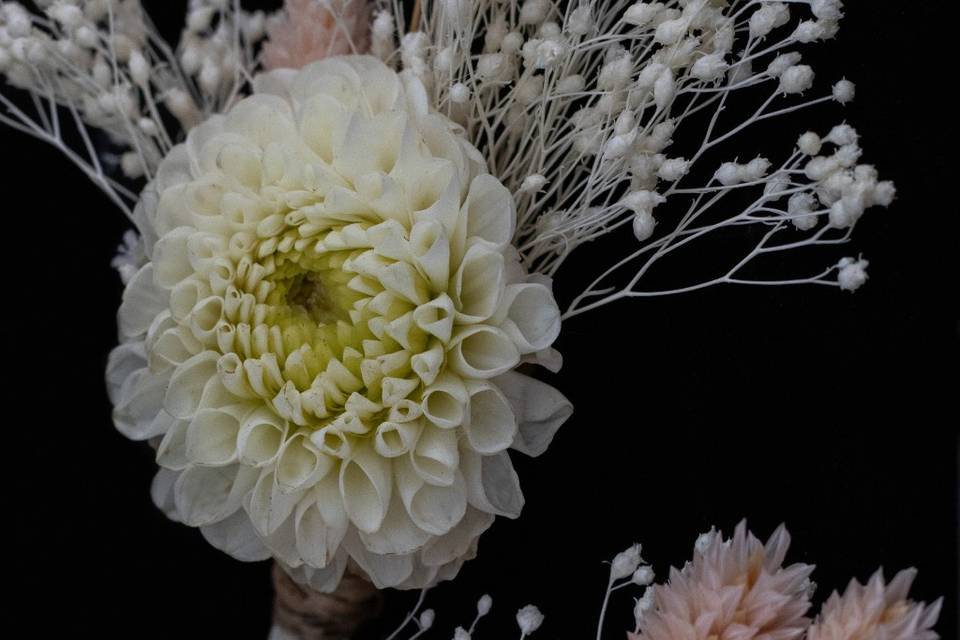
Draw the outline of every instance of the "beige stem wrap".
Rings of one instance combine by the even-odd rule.
[[[273,622],[291,635],[302,640],[350,640],[361,626],[379,615],[382,605],[382,596],[379,590],[363,576],[349,572],[345,573],[338,587],[334,592],[327,594],[314,591],[297,584],[275,563],[272,571],[275,594]]]

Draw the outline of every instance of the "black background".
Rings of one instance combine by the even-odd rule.
[[[499,520],[481,540],[480,559],[467,565],[456,582],[432,590],[427,603],[438,611],[436,638],[451,637],[454,625],[469,623],[477,596],[492,593],[495,607],[478,637],[516,637],[513,613],[522,605],[535,602],[548,617],[539,638],[591,638],[606,578],[605,559],[637,540],[659,575],[688,558],[695,535],[715,524],[728,532],[744,516],[761,538],[786,521],[795,541],[789,559],[817,564],[818,602],[853,577],[865,580],[880,564],[890,572],[913,565],[920,570],[913,594],[918,599],[946,598],[938,630],[944,638],[957,637],[957,409],[958,375],[956,126],[946,91],[954,81],[955,53],[945,31],[947,2],[912,3],[849,1],[839,40],[808,49],[823,88],[844,75],[858,83],[857,100],[845,110],[825,106],[756,131],[742,143],[741,158],[749,158],[773,134],[787,146],[808,126],[824,130],[844,117],[861,131],[866,157],[899,187],[899,199],[889,211],[872,210],[859,224],[852,247],[835,255],[862,252],[871,260],[869,283],[854,295],[824,287],[720,288],[675,297],[623,302],[567,323],[558,344],[567,364],[552,380],[574,403],[577,411],[542,458],[516,462],[528,500],[520,520]],[[269,565],[238,563],[208,546],[197,531],[167,521],[152,505],[147,492],[154,467],[148,446],[127,441],[113,429],[103,383],[104,358],[116,340],[115,313],[122,287],[108,263],[125,227],[123,216],[56,152],[5,129],[2,135],[4,192],[5,403],[3,454],[12,479],[5,493],[5,522],[12,522],[13,622],[28,622],[40,638],[90,631],[101,637],[265,638],[270,616]],[[631,624],[632,597],[621,591],[608,617],[608,638],[619,638]],[[559,275],[560,282],[579,280],[603,258],[602,247],[587,247]],[[415,593],[388,593],[385,629],[402,617]],[[158,22],[174,34],[184,2],[163,3]],[[731,253],[721,246],[687,257],[704,265]]]

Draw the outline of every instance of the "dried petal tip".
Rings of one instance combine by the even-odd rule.
[[[936,623],[940,612],[942,598],[929,605],[922,602],[914,602],[906,598],[917,570],[907,569],[897,574],[889,584],[885,583],[882,570],[878,570],[865,586],[853,579],[842,596],[834,592],[824,605],[822,612],[809,631],[807,640],[857,640],[863,638],[889,640],[936,640],[940,637],[932,628]]]
[[[692,561],[681,570],[671,569],[669,582],[652,588],[654,602],[648,611],[638,605],[637,619],[638,631],[630,640],[706,640],[710,638],[776,638],[780,640],[800,640],[810,621],[805,615],[809,607],[809,576],[814,567],[804,564],[782,565],[791,539],[783,526],[777,529],[765,545],[747,531],[745,523],[740,523],[731,539],[725,541],[721,535],[712,533],[699,538]]]

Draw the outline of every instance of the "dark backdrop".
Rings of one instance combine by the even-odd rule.
[[[543,458],[517,461],[528,504],[519,521],[499,520],[480,542],[481,559],[468,564],[457,581],[433,590],[427,603],[438,610],[438,638],[451,637],[453,625],[469,623],[476,598],[487,592],[494,596],[494,615],[480,626],[487,638],[515,637],[513,612],[532,601],[548,616],[541,638],[583,638],[592,633],[607,570],[600,562],[637,540],[659,574],[688,558],[694,536],[714,524],[728,531],[744,516],[763,538],[784,521],[794,535],[793,559],[817,564],[818,602],[853,576],[863,580],[880,564],[890,572],[914,565],[920,570],[913,594],[920,599],[946,598],[939,629],[944,638],[957,637],[957,359],[958,351],[955,123],[947,113],[951,43],[940,31],[947,2],[906,3],[851,1],[839,40],[811,50],[820,76],[834,82],[842,73],[859,84],[857,100],[844,112],[829,106],[779,123],[747,140],[758,147],[771,130],[787,142],[812,123],[822,129],[845,117],[863,134],[866,158],[897,183],[900,198],[889,211],[870,211],[857,228],[853,248],[871,259],[870,282],[854,295],[827,288],[722,288],[675,297],[620,303],[567,324],[558,344],[567,365],[554,381],[573,401],[578,411]],[[115,340],[115,314],[122,286],[108,263],[125,227],[121,215],[55,151],[3,130],[6,329],[3,336],[7,416],[3,452],[11,472],[5,520],[13,524],[14,617],[26,620],[44,637],[91,631],[101,637],[264,637],[270,620],[268,564],[243,565],[208,547],[198,532],[167,521],[149,502],[152,452],[113,431],[102,380],[105,357]],[[610,612],[610,639],[631,625],[631,598],[624,593]],[[559,276],[575,279],[602,254],[588,247]],[[406,611],[413,593],[389,593],[386,628]],[[179,1],[159,18],[171,30],[182,15]],[[722,247],[698,255],[704,262],[724,254]]]

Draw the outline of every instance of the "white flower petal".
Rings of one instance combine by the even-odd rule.
[[[241,561],[250,562],[266,560],[270,557],[270,551],[262,542],[252,525],[248,516],[242,509],[238,509],[230,516],[215,523],[200,527],[201,532],[206,540],[214,547]]]
[[[219,355],[213,351],[204,351],[194,356],[177,368],[171,377],[169,387],[167,388],[163,404],[165,409],[175,417],[185,419],[190,418],[199,407],[206,385],[216,374]]]
[[[207,525],[222,520],[234,512],[242,503],[244,498],[254,486],[258,472],[242,465],[233,465],[224,467],[189,467],[179,474],[174,490],[175,503],[179,515],[186,524],[193,526]]]
[[[151,488],[151,497],[155,505],[159,509],[171,520],[178,522],[183,521],[177,510],[175,499],[175,486],[180,474],[178,471],[161,468],[155,475],[152,481]]]
[[[511,403],[519,424],[519,429],[513,445],[514,449],[531,456],[538,456],[546,450],[558,429],[573,414],[573,406],[561,393],[551,386],[525,375],[514,372],[509,372],[493,380]]]
[[[518,478],[506,451],[489,456],[482,456],[466,449],[461,454],[461,467],[466,483],[469,503],[480,510],[512,518],[518,517],[522,509],[524,501]]]
[[[459,459],[457,436],[455,430],[439,428],[433,425],[426,425],[422,431],[416,446],[410,453],[410,460],[417,474],[427,483],[440,486],[448,486],[454,482]]]
[[[473,179],[463,210],[460,234],[466,239],[479,238],[492,244],[498,248],[503,248],[511,241],[516,224],[516,211],[513,197],[500,181],[488,174],[480,174]]]
[[[334,461],[331,457],[317,449],[309,439],[306,430],[294,434],[285,441],[280,452],[276,467],[276,474],[277,482],[282,491],[289,493],[310,487],[327,474],[335,465]]]
[[[133,337],[145,333],[158,314],[166,308],[168,294],[154,284],[153,264],[148,262],[136,272],[127,285],[123,293],[122,301],[118,313],[118,323],[120,331],[124,336]]]
[[[356,447],[350,459],[343,462],[340,469],[339,484],[347,514],[360,531],[369,532],[376,531],[381,525],[388,509],[392,487],[390,461],[377,455],[371,446],[365,443]]]
[[[430,539],[431,535],[417,526],[410,517],[398,491],[394,491],[392,496],[391,503],[383,523],[378,531],[370,533],[359,532],[359,536],[366,548],[372,553],[379,554],[408,554],[418,550]]]
[[[541,284],[529,283],[509,285],[505,292],[503,304],[506,317],[500,327],[510,336],[523,354],[533,353],[548,348],[556,339],[560,332],[561,325],[560,321],[561,315],[551,291]]]
[[[501,253],[483,244],[473,244],[467,251],[459,268],[453,278],[451,292],[457,311],[457,319],[460,324],[482,322],[494,315],[504,291],[504,259]]]
[[[467,501],[467,490],[463,476],[458,470],[455,474],[454,481],[448,486],[436,486],[424,482],[409,460],[401,457],[395,462],[397,483],[397,487],[407,511],[414,523],[421,529],[433,535],[443,535],[459,522],[465,512]]]
[[[242,424],[237,437],[237,449],[241,462],[250,466],[262,467],[272,462],[278,454],[285,439],[287,428],[287,423],[266,407],[260,407],[247,415]]]
[[[128,438],[136,440],[143,440],[162,435],[169,426],[169,421],[156,419],[162,410],[167,381],[165,377],[154,375],[146,368],[141,368],[128,375],[121,386],[116,398],[113,416],[115,427]]]
[[[255,528],[262,537],[267,537],[286,521],[300,500],[304,492],[290,493],[282,491],[276,481],[275,472],[269,468],[262,470],[252,470],[255,480],[255,484],[245,497],[244,506]]]
[[[349,526],[349,520],[339,490],[338,477],[334,474],[328,474],[297,505],[295,515],[297,548],[300,555],[307,564],[317,568],[324,568],[332,561]]]
[[[482,379],[491,378],[510,370],[518,364],[520,357],[519,351],[507,334],[497,327],[486,325],[471,325],[457,328],[453,336],[451,349],[448,355],[451,369],[465,378],[473,378]]]
[[[517,421],[507,399],[496,385],[483,381],[467,381],[467,388],[470,394],[469,420],[465,424],[467,439],[474,451],[487,455],[499,452],[511,446],[517,432]]]
[[[484,512],[469,505],[463,517],[457,525],[444,535],[433,538],[425,545],[420,557],[424,564],[430,566],[441,566],[454,561],[459,558],[466,556],[478,537],[492,524],[495,518],[493,514]]]

